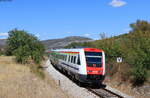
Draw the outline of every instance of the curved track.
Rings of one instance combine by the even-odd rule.
[[[101,98],[124,98],[124,97],[109,90],[105,88],[97,89],[89,89],[88,87],[88,91],[89,91],[95,94]]]

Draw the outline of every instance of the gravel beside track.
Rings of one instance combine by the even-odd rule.
[[[47,69],[46,69],[51,77],[52,77],[57,84],[58,85],[59,85],[61,89],[72,97],[75,98],[99,98],[99,97],[91,92],[90,93],[87,89],[83,88],[82,88],[78,86],[67,78],[67,77],[58,72],[51,64],[49,60],[47,61],[45,66],[47,66]]]

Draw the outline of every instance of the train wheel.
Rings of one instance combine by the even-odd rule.
[[[62,70],[65,75],[66,73],[66,72],[63,68]]]
[[[77,85],[81,87],[84,87],[84,83],[83,83],[79,81],[77,81]]]
[[[70,80],[75,81],[75,77],[72,73],[71,78],[72,79]]]

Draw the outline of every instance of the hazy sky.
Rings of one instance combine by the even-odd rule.
[[[57,38],[61,38],[69,36],[84,36],[89,37],[94,39],[98,39],[99,37],[99,33],[104,32],[105,32],[107,36],[112,36],[122,34],[127,32],[130,30],[129,25],[129,24],[134,22],[138,19],[150,21],[150,0],[0,0],[0,38],[7,38],[8,35],[7,32],[15,28],[22,29],[34,34],[42,40],[49,39]]]

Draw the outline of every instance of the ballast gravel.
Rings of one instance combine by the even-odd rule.
[[[67,78],[67,77],[63,75],[55,69],[52,65],[48,59],[45,66],[47,66],[47,69],[46,69],[51,77],[53,78],[57,85],[59,85],[62,90],[69,95],[70,95],[71,98],[73,97],[74,98],[100,98],[94,94],[90,92],[86,89],[78,86]]]

